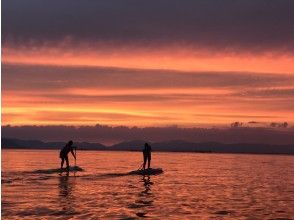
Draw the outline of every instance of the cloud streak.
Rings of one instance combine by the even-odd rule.
[[[278,120],[293,122],[294,103],[293,88],[294,77],[290,74],[266,74],[231,72],[189,72],[164,70],[128,69],[120,68],[68,67],[13,65],[4,64],[2,76],[3,84],[3,124],[10,124],[89,124],[95,124],[100,123],[116,125],[120,124],[129,125],[164,125],[177,124],[185,126],[227,124],[232,121],[245,120],[251,121],[256,120],[268,121],[274,118]],[[179,109],[179,105],[185,107]]]
[[[68,67],[28,65],[13,65],[3,64],[3,79],[5,83],[3,85],[4,90],[9,89],[17,90],[32,89],[51,90],[69,88],[103,88],[116,89],[120,88],[139,89],[150,88],[155,89],[166,88],[200,88],[215,87],[224,89],[228,87],[246,87],[246,88],[282,86],[288,85],[294,82],[294,76],[289,74],[284,75],[270,74],[272,73],[263,74],[236,72],[192,72],[164,70],[138,69],[92,67]]]

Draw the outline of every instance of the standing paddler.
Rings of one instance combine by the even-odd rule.
[[[148,169],[150,168],[151,158],[151,146],[147,143],[145,143],[143,151],[143,155],[144,161],[143,166],[144,170],[145,170],[147,159],[148,161]]]
[[[60,152],[61,164],[61,169],[63,168],[64,160],[66,161],[67,168],[66,166],[66,168],[69,172],[69,166],[68,153],[71,152],[76,161],[76,154],[74,152],[74,148],[76,148],[71,145],[73,145],[73,141],[70,140],[62,149]]]

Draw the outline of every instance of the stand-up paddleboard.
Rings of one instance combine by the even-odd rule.
[[[71,166],[70,165],[69,170],[65,168],[61,169],[60,168],[58,169],[50,169],[36,170],[31,173],[49,174],[64,172],[71,172],[84,171],[84,169],[78,166]]]
[[[132,171],[127,174],[131,175],[158,175],[163,173],[163,172],[162,168],[150,168],[148,169],[143,170],[145,169],[143,169]]]

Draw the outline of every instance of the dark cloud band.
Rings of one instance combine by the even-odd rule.
[[[56,1],[46,0],[41,1],[37,0],[2,0],[2,40],[5,44],[42,44],[50,42],[59,42],[65,39],[70,39],[73,45],[83,42],[92,43],[102,42],[109,44],[146,46],[177,44],[184,44],[191,47],[202,47],[215,49],[260,51],[269,50],[281,50],[291,53],[294,48],[294,31],[293,27],[294,13],[294,0],[224,0],[220,1],[212,0],[199,1],[191,0],[151,0],[147,1],[127,0],[123,1],[109,0],[93,1],[87,0],[83,1],[71,0]]]
[[[110,88],[114,89],[125,88],[123,89],[166,88],[174,89],[177,88],[203,88],[207,87],[216,88],[237,87],[246,89],[251,88],[264,88],[276,86],[286,86],[294,83],[294,75],[270,74],[272,73],[265,74],[234,72],[187,72],[181,71],[137,69],[97,67],[66,67],[34,65],[17,65],[3,64],[2,69],[3,90],[20,90],[22,91],[35,89],[41,91],[69,88]]]

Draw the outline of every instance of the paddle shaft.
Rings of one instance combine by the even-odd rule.
[[[76,150],[76,146],[75,149],[75,167],[76,165],[76,156],[77,158]]]
[[[142,163],[138,169],[139,170],[142,168],[144,163]]]

